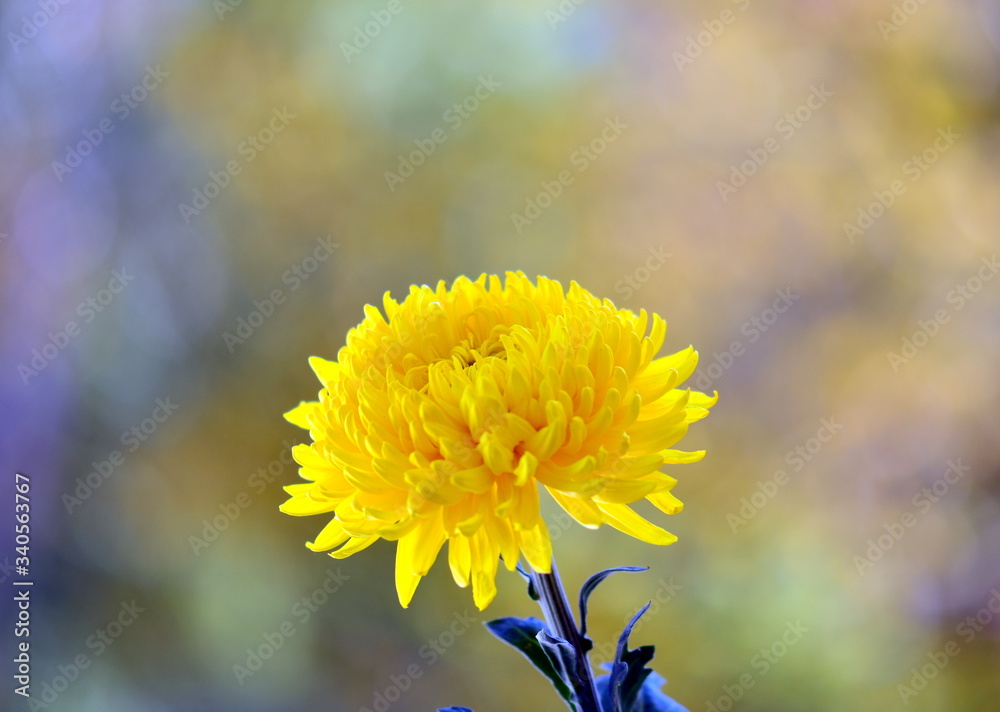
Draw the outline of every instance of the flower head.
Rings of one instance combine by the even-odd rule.
[[[677,538],[639,515],[628,505],[644,498],[669,515],[683,506],[670,492],[677,480],[659,471],[663,465],[699,461],[705,453],[670,449],[685,435],[689,423],[702,419],[718,398],[676,387],[694,372],[698,354],[691,348],[657,359],[667,327],[658,315],[619,309],[572,282],[567,293],[558,282],[539,276],[536,284],[519,272],[470,280],[461,276],[450,286],[413,286],[402,303],[384,295],[384,314],[368,304],[364,321],[351,330],[335,362],[313,357],[309,361],[323,386],[318,401],[302,403],[285,415],[289,421],[310,431],[313,443],[295,446],[293,453],[305,482],[285,487],[291,497],[280,509],[291,515],[334,514],[309,547],[343,559],[382,539],[397,541],[395,577],[400,602],[405,608],[447,540],[450,569],[458,586],[472,585],[476,605],[483,610],[496,594],[495,577],[500,557],[512,571],[522,554],[538,573],[551,571],[551,541],[540,511],[539,484],[581,525],[594,529],[604,523],[646,542],[669,545]]]

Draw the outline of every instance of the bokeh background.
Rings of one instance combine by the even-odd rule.
[[[593,599],[592,629],[603,652],[640,604],[656,601],[632,642],[656,645],[668,692],[692,710],[996,710],[1000,686],[1000,492],[1000,279],[995,279],[1000,245],[1000,7],[992,1],[628,2],[158,2],[20,0],[0,5],[0,333],[4,710],[432,710],[449,703],[489,710],[559,710],[561,704],[541,677],[477,623],[490,617],[537,614],[518,576],[501,572],[497,602],[480,615],[440,560],[406,612],[395,601],[390,543],[340,563],[304,548],[322,521],[281,516],[282,485],[298,481],[286,450],[307,438],[280,415],[318,390],[306,357],[333,357],[365,305],[418,284],[513,269],[579,283],[625,307],[664,314],[670,351],[694,344],[703,356],[694,384],[721,393],[720,403],[684,442],[710,451],[703,463],[675,468],[686,510],[664,522],[680,543],[657,550],[609,529],[555,528],[557,557],[571,590],[599,567],[646,563],[651,572],[610,579]],[[14,472],[31,476],[32,703],[13,694]],[[271,640],[278,649],[258,666],[248,657]]]

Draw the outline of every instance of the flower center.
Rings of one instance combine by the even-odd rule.
[[[507,356],[505,348],[501,340],[501,336],[505,331],[494,330],[487,338],[478,344],[474,343],[475,339],[471,337],[467,338],[452,348],[449,354],[449,359],[458,358],[465,363],[465,368],[492,358],[497,358],[506,360]]]

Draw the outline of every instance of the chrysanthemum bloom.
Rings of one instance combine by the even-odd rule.
[[[342,559],[382,539],[397,540],[395,575],[399,600],[405,608],[447,540],[450,569],[459,587],[472,584],[475,604],[483,610],[496,595],[495,577],[500,557],[513,571],[521,554],[538,573],[551,571],[551,541],[540,511],[539,484],[580,524],[593,529],[604,523],[652,544],[671,544],[676,537],[639,516],[628,504],[645,498],[670,515],[683,507],[670,491],[677,480],[659,471],[663,465],[698,461],[705,453],[671,450],[692,423],[704,417],[717,398],[677,387],[696,369],[697,353],[691,348],[657,359],[667,327],[659,316],[619,309],[572,282],[567,293],[558,282],[539,276],[536,285],[520,272],[500,277],[459,278],[451,285],[413,287],[402,304],[385,294],[384,315],[368,304],[364,321],[350,331],[335,363],[315,357],[309,360],[323,386],[317,402],[304,402],[285,415],[290,422],[309,430],[314,443],[292,450],[305,483],[285,487],[291,497],[280,509],[291,515],[335,514],[309,547]]]

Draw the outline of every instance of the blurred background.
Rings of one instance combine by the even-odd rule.
[[[404,612],[391,584],[394,546],[384,542],[342,563],[304,548],[323,520],[279,515],[283,485],[299,481],[288,448],[308,438],[280,415],[319,390],[306,357],[334,357],[365,305],[418,284],[514,269],[579,283],[624,307],[659,312],[670,324],[666,350],[694,344],[703,358],[692,385],[722,394],[710,418],[694,427],[684,444],[710,451],[703,463],[673,468],[685,512],[653,519],[681,537],[675,546],[653,549],[613,530],[552,526],[558,560],[571,592],[598,568],[644,563],[650,572],[610,579],[593,598],[592,626],[601,662],[627,618],[648,600],[655,603],[631,642],[654,645],[668,692],[692,710],[994,710],[1000,687],[1000,262],[1000,61],[1000,7],[991,1],[576,2],[123,2],[19,0],[0,5],[0,373],[4,703],[9,710],[432,710],[451,703],[489,711],[562,708],[547,682],[479,625],[491,617],[538,614],[518,576],[500,571],[500,597],[481,615],[440,560]],[[31,702],[14,694],[14,581],[28,578],[31,588]],[[31,478],[31,572],[15,574],[14,472]]]

